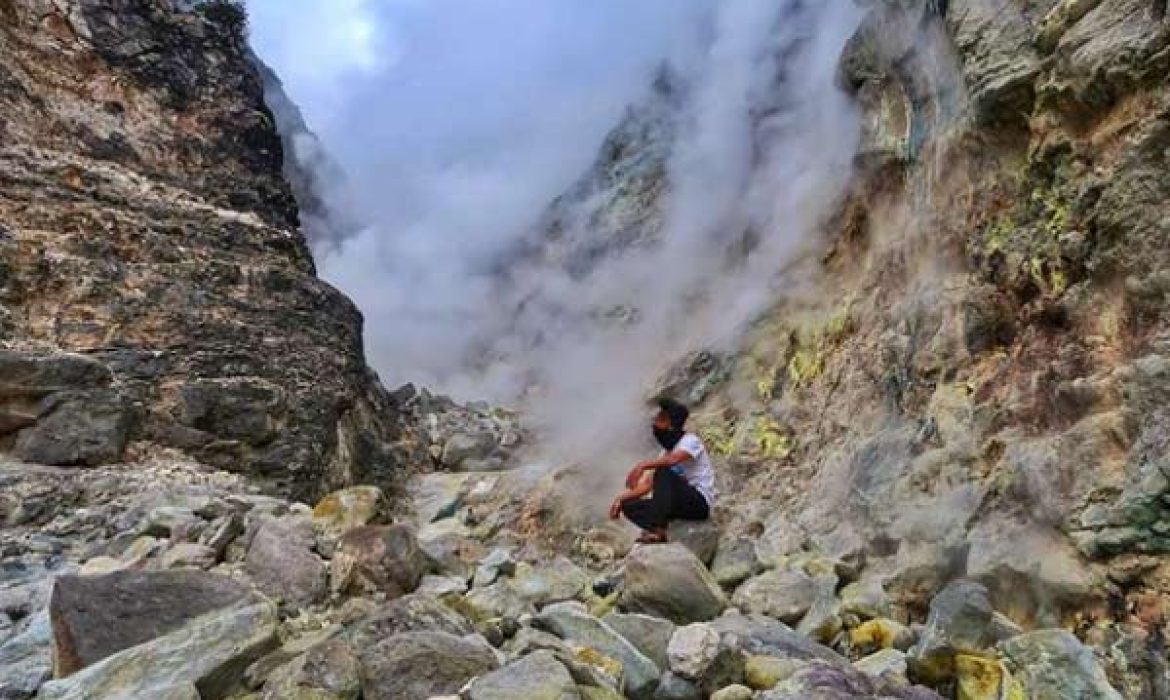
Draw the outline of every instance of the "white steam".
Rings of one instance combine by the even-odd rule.
[[[343,129],[322,134],[349,172],[372,226],[320,264],[323,275],[354,297],[365,314],[369,359],[388,384],[414,380],[465,397],[482,397],[513,403],[523,398],[534,425],[549,429],[558,459],[617,457],[643,433],[643,400],[663,368],[694,350],[726,343],[774,298],[779,273],[816,235],[844,191],[857,145],[858,117],[834,81],[840,51],[860,22],[861,10],[850,0],[686,0],[582,3],[437,0],[396,9],[396,68],[380,80],[355,80]],[[663,62],[669,62],[684,84],[667,170],[666,200],[657,241],[603,257],[585,274],[570,274],[559,262],[529,262],[500,279],[499,262],[530,234],[550,202],[585,171],[605,133],[619,121],[623,107],[644,95]],[[616,308],[638,309],[636,323],[596,323],[597,313]],[[589,240],[587,229],[569,236]],[[285,76],[295,99],[296,81]]]

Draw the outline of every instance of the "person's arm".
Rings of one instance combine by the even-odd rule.
[[[658,469],[672,467],[690,459],[694,456],[682,449],[676,449],[655,459],[640,462],[633,467],[629,473],[626,481],[627,487],[633,488],[642,478],[646,472]]]
[[[643,497],[651,491],[653,487],[653,480],[650,475],[647,475],[639,481],[635,487],[627,489],[619,494],[611,504],[610,513],[610,517],[614,519],[618,518],[620,514],[622,505],[627,501],[637,499]]]

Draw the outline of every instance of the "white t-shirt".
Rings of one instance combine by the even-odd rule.
[[[681,468],[684,477],[690,485],[700,492],[709,505],[713,507],[716,493],[714,470],[702,440],[695,433],[686,433],[676,445],[674,449],[681,450],[689,454],[692,458],[678,464],[675,468]]]

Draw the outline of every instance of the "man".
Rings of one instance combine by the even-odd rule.
[[[715,495],[713,467],[701,439],[695,434],[686,432],[684,426],[690,412],[685,406],[671,399],[664,398],[657,401],[659,409],[653,422],[653,434],[665,451],[661,457],[636,464],[626,478],[627,489],[617,496],[610,508],[610,517],[616,519],[622,514],[645,531],[637,540],[640,544],[667,542],[667,524],[675,519],[704,520],[709,518]],[[652,493],[651,498],[642,498],[648,493]]]

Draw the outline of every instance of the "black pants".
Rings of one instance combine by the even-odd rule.
[[[672,520],[680,519],[691,520],[706,520],[709,516],[709,507],[703,495],[687,482],[685,478],[669,468],[658,468],[654,473],[652,497],[632,500],[623,503],[622,510],[627,519],[644,529],[664,528]]]

